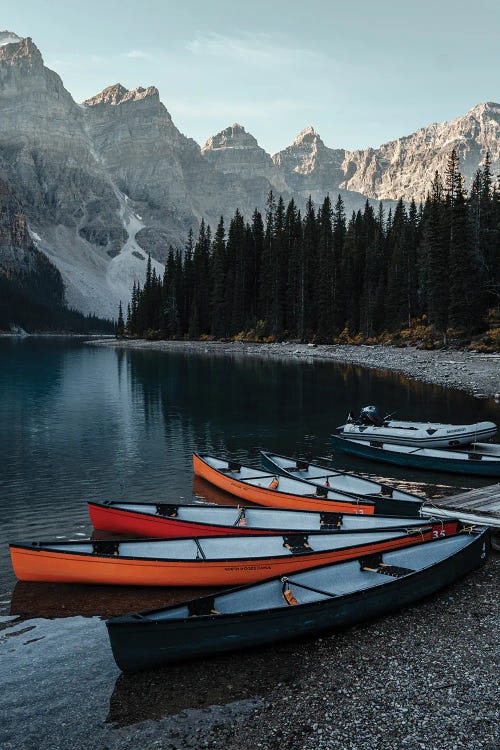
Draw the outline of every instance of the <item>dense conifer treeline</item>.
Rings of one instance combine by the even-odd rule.
[[[30,333],[44,332],[86,334],[90,333],[107,334],[113,334],[116,329],[115,321],[100,318],[94,315],[86,315],[76,310],[68,308],[62,304],[51,304],[44,300],[37,299],[17,284],[0,275],[0,331],[9,331],[12,326],[19,326]]]
[[[0,269],[0,331],[9,331],[12,326],[19,326],[31,333],[41,332],[84,333],[105,333],[112,334],[115,330],[115,321],[98,318],[94,315],[85,315],[66,306],[63,280],[59,272],[39,250],[33,249],[34,267],[28,271],[7,274]]]
[[[236,336],[313,339],[324,342],[347,339],[357,333],[367,338],[409,327],[424,316],[427,324],[443,335],[449,328],[471,333],[484,329],[487,311],[500,305],[500,192],[493,185],[488,156],[476,175],[469,194],[465,192],[455,150],[451,152],[444,178],[436,173],[425,205],[405,204],[402,200],[386,214],[381,204],[377,211],[369,203],[347,220],[340,195],[333,206],[328,196],[317,208],[309,198],[303,216],[292,199],[288,205],[269,194],[265,216],[256,211],[248,224],[238,210],[226,229],[222,217],[214,233],[202,222],[196,242],[191,232],[184,251],[170,249],[163,278],[158,278],[149,261],[144,288],[135,285],[125,321],[120,309],[118,332],[134,335],[173,338],[209,336],[221,339]]]

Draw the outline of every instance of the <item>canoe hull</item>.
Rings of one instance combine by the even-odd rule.
[[[219,514],[226,509],[220,506],[176,505],[176,515],[166,516],[155,515],[155,504],[144,503],[144,509],[138,510],[138,503],[130,507],[122,503],[100,503],[88,502],[89,513],[94,529],[137,536],[157,538],[203,538],[215,536],[258,536],[285,533],[307,533],[323,531],[327,533],[346,531],[400,529],[422,524],[422,517],[409,518],[404,516],[341,514],[335,514],[333,519],[327,514],[311,511],[299,511],[245,506],[245,525],[223,522],[223,517]],[[234,516],[237,520],[242,510],[241,506],[233,506]],[[191,518],[181,517],[187,508],[194,512]],[[202,512],[203,517],[195,515],[198,509]],[[211,524],[206,518],[212,514]],[[254,519],[257,513],[260,520]]]
[[[302,606],[218,617],[188,618],[173,622],[141,619],[140,615],[130,616],[125,623],[118,618],[107,622],[108,631],[115,660],[121,671],[133,671],[157,667],[179,661],[252,647],[343,628],[377,617],[415,602],[438,591],[483,564],[486,558],[488,546],[488,532],[484,531],[462,552],[408,577],[377,587],[334,599]]]
[[[356,501],[348,501],[323,500],[312,497],[303,497],[261,487],[256,487],[228,476],[210,466],[197,455],[193,453],[193,467],[195,475],[199,476],[228,493],[241,499],[246,502],[268,507],[302,510],[329,511],[334,512],[360,514],[373,514],[375,509],[374,503],[367,503],[362,500]]]
[[[500,461],[487,463],[476,462],[466,459],[449,459],[394,452],[366,444],[359,441],[348,440],[332,434],[331,441],[335,451],[367,459],[404,467],[477,476],[496,477],[500,476]]]
[[[410,518],[415,518],[420,516],[419,512],[423,501],[415,497],[415,501],[407,500],[401,500],[377,494],[375,495],[365,495],[365,499],[372,501],[375,505],[374,513],[377,515],[393,515]],[[292,473],[285,470],[276,463],[275,463],[263,452],[261,452],[261,464],[264,469],[274,472],[278,472],[285,476],[293,477]],[[319,485],[311,480],[311,485],[315,487]]]
[[[156,538],[186,538],[195,536],[200,538],[225,535],[229,536],[277,534],[276,530],[255,530],[241,526],[225,526],[200,523],[195,524],[171,517],[154,516],[116,508],[89,503],[88,506],[90,518],[94,529],[98,530]]]
[[[397,549],[433,539],[440,534],[441,523],[425,527],[424,531],[368,544],[305,554],[287,555],[271,558],[254,558],[222,560],[164,560],[137,558],[122,558],[118,556],[64,552],[17,545],[10,545],[11,559],[15,575],[19,580],[64,583],[95,584],[138,586],[230,586],[247,584],[325,564],[349,560],[357,557],[361,554],[366,555]],[[444,535],[452,534],[456,529],[456,522],[444,523]],[[313,535],[308,539],[313,545]]]

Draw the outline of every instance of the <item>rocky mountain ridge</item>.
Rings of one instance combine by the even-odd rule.
[[[56,306],[61,307],[64,303],[64,287],[60,273],[44,254],[38,250],[29,234],[26,217],[17,196],[7,184],[0,180],[0,287],[1,295],[20,296],[25,304],[33,302],[51,307]],[[0,330],[7,313],[2,309],[4,304],[3,298],[0,302]]]
[[[345,176],[340,186],[350,190],[359,190],[370,197],[381,199],[406,199],[425,200],[432,178],[436,170],[443,173],[450,152],[454,147],[459,155],[461,171],[468,187],[478,167],[489,151],[494,174],[500,172],[500,104],[488,102],[477,105],[464,115],[455,119],[421,128],[414,133],[383,145],[376,149],[346,152],[342,166]]]
[[[76,103],[57,74],[44,66],[42,55],[32,40],[5,31],[0,35],[0,177],[14,189],[27,216],[32,239],[61,271],[69,303],[82,311],[114,316],[119,298],[127,302],[133,281],[143,279],[148,251],[160,273],[170,244],[182,246],[191,227],[196,231],[202,219],[214,227],[222,214],[228,220],[237,207],[248,219],[256,206],[263,211],[269,189],[302,207],[310,194],[317,203],[327,194],[343,196],[348,213],[363,206],[368,196],[373,201],[424,196],[435,169],[442,169],[452,145],[458,148],[467,177],[471,177],[488,148],[495,167],[500,165],[500,104],[478,105],[462,118],[421,129],[412,135],[373,149],[352,152],[327,147],[313,127],[304,129],[290,146],[271,157],[241,125],[236,124],[209,138],[202,148],[178,130],[154,86],[129,90],[118,82],[80,104]]]

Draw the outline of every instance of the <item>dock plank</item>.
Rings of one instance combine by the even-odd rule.
[[[455,517],[467,522],[475,522],[494,527],[500,528],[500,484],[495,484],[461,493],[444,498],[438,498],[424,503],[422,507],[422,515],[434,515],[442,517]]]

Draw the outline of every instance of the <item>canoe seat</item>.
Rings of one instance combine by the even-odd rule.
[[[298,459],[296,462],[296,470],[299,471],[307,471],[309,468],[309,463],[303,460]]]
[[[388,497],[393,497],[393,488],[387,485],[381,483],[380,487],[380,491],[381,495]]]
[[[290,535],[283,535],[283,546],[289,550],[293,554],[303,554],[313,552],[313,550],[308,542],[308,536],[305,534],[294,534]]]
[[[219,614],[214,605],[214,596],[210,597],[205,597],[198,599],[193,600],[188,603],[188,617],[200,616],[204,616],[216,614]]]
[[[324,498],[328,498],[328,487],[324,486],[319,486],[319,484],[316,488],[316,496]]]
[[[241,508],[237,517],[236,520],[233,525],[237,527],[239,526],[244,527],[248,526],[247,525],[246,514],[246,508]]]
[[[410,573],[415,572],[413,569],[391,565],[383,562],[382,553],[371,555],[360,559],[360,569],[363,571],[375,572],[397,578],[407,575]]]
[[[298,604],[298,601],[294,595],[290,588],[290,584],[303,590],[304,591],[311,592],[322,597],[335,598],[337,595],[331,592],[301,583],[286,576],[281,577],[282,589],[282,594],[286,602],[291,605]]]
[[[292,592],[290,588],[285,588],[286,584],[283,585],[282,593],[285,600],[288,605],[297,605],[298,601]]]
[[[93,554],[104,555],[110,555],[119,556],[119,546],[120,542],[116,541],[104,540],[93,540],[92,543],[92,550]]]
[[[340,529],[342,526],[343,517],[341,513],[327,512],[321,512],[320,517],[320,530],[331,530]]]
[[[229,461],[228,464],[228,471],[237,473],[240,472],[241,468],[241,464],[238,463],[234,461]]]
[[[167,517],[176,517],[178,514],[178,505],[171,504],[165,503],[157,503],[156,506],[156,511],[157,515]]]

